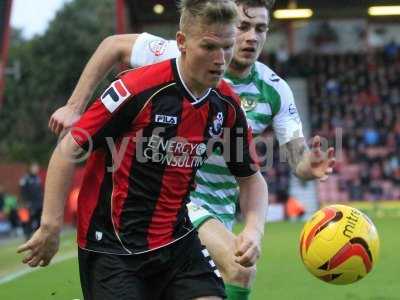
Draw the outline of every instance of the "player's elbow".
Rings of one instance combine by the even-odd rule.
[[[122,44],[123,39],[122,35],[113,35],[106,37],[100,44],[97,50],[103,53],[106,53],[108,57],[110,57],[119,62],[122,63],[123,52],[124,48]]]
[[[112,47],[113,43],[115,43],[118,39],[118,35],[112,35],[103,39],[99,46],[99,48],[107,48],[107,49]]]
[[[53,157],[56,157],[57,160],[67,162],[73,164],[79,162],[79,157],[83,155],[82,154],[84,151],[81,147],[75,140],[72,136],[70,132],[66,134],[61,141],[57,146],[53,153]]]
[[[102,41],[102,47],[106,50],[109,55],[113,57],[120,63],[128,65],[130,64],[130,59],[133,46],[137,39],[140,34],[120,34],[118,35],[113,35],[109,36]]]

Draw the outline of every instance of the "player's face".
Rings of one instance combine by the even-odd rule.
[[[250,7],[238,6],[239,22],[236,38],[236,43],[233,60],[235,64],[244,68],[249,67],[257,60],[261,52],[265,42],[269,23],[269,15],[268,10],[264,7]]]
[[[184,34],[183,41],[178,38],[178,44],[181,49],[183,64],[185,65],[186,73],[190,84],[195,85],[195,88],[206,89],[210,87],[215,87],[219,82],[223,76],[233,56],[233,49],[235,41],[235,35],[236,31],[235,24],[203,24],[201,25],[193,26],[187,34]]]

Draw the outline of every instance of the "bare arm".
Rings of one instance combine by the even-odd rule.
[[[301,176],[303,175],[297,173],[297,168],[300,162],[303,158],[306,151],[309,151],[304,138],[297,138],[281,146],[281,147],[286,154],[287,152],[288,162],[291,168],[295,175],[301,178],[305,175]]]
[[[335,162],[334,153],[334,148],[329,148],[326,153],[322,151],[320,147],[321,145],[319,136],[314,137],[311,151],[307,146],[304,138],[297,138],[281,146],[286,152],[288,156],[289,165],[296,176],[303,180],[310,180],[317,179],[324,180],[332,173]]]
[[[32,267],[48,265],[53,256],[56,254],[59,244],[59,234],[62,227],[64,216],[64,210],[65,200],[70,187],[75,166],[73,159],[74,156],[80,148],[70,134],[67,134],[54,151],[49,163],[46,179],[43,210],[40,227],[28,241],[17,249],[19,253],[30,250],[30,253],[23,259],[23,263],[25,263]]]
[[[126,34],[122,35],[118,35],[110,36],[103,40],[98,47],[95,52],[86,65],[74,90],[66,105],[55,111],[51,117],[49,123],[49,127],[54,133],[59,134],[62,130],[71,126],[77,121],[85,108],[94,90],[98,84],[109,72],[116,63],[123,63],[129,65],[132,47],[136,41],[138,34]]]
[[[124,35],[116,35],[108,37],[102,41],[95,52],[86,65],[76,86],[67,104],[76,109],[76,111],[82,112],[97,85],[109,72],[115,64],[121,62],[129,65],[130,56],[132,47],[136,40],[138,35],[136,34],[126,34]]]
[[[242,232],[238,236],[236,242],[236,250],[237,262],[244,266],[250,266],[255,264],[260,255],[261,249],[261,240],[263,236],[268,203],[268,189],[265,181],[260,172],[258,172],[250,177],[242,178],[237,178],[240,190],[240,198],[239,196],[240,205],[244,218],[245,226]]]

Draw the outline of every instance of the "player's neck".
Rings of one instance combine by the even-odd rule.
[[[248,66],[244,66],[235,62],[233,59],[229,66],[227,71],[230,76],[240,79],[243,79],[249,76],[250,72],[251,74],[252,65]]]
[[[177,66],[179,74],[185,86],[190,92],[192,95],[199,99],[203,97],[208,91],[210,87],[205,86],[200,84],[191,78],[189,69],[181,58],[177,58]]]

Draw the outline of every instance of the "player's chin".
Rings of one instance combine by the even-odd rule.
[[[209,86],[214,88],[218,86],[219,83],[222,79],[222,77],[216,77],[212,76],[214,77],[209,78],[208,83]]]
[[[248,67],[252,66],[255,62],[257,58],[257,56],[256,55],[252,55],[247,57],[240,56],[235,58],[236,63],[242,67]]]

